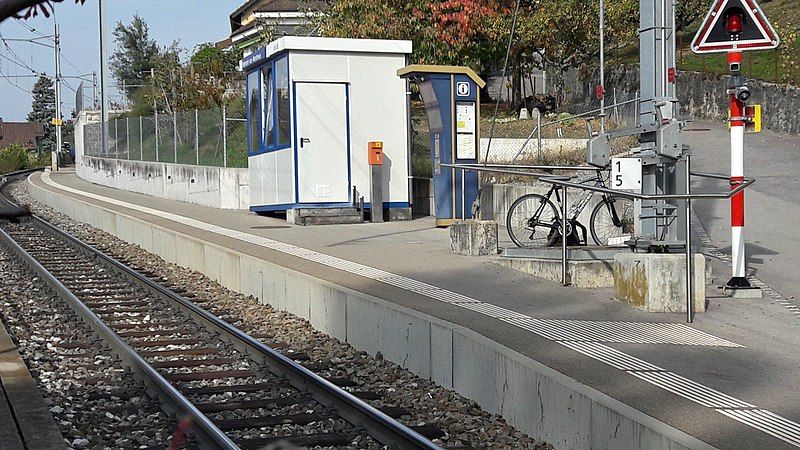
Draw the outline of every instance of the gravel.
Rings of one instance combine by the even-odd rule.
[[[72,219],[32,200],[28,195],[26,183],[16,183],[12,188],[12,193],[20,203],[29,204],[37,214],[74,235],[135,268],[157,274],[165,286],[178,286],[199,301],[206,301],[203,306],[218,316],[237,318],[229,321],[249,334],[270,336],[271,343],[278,343],[279,350],[287,354],[299,352],[308,355],[315,372],[324,377],[347,378],[356,382],[357,386],[346,389],[353,391],[370,391],[380,393],[382,398],[370,402],[376,407],[389,406],[400,407],[410,412],[410,416],[403,416],[400,421],[413,426],[429,424],[440,428],[447,434],[436,442],[444,446],[483,448],[504,448],[551,449],[550,445],[536,440],[508,425],[502,417],[483,411],[477,403],[431,381],[417,376],[394,363],[384,359],[380,353],[373,356],[314,329],[306,320],[259,302],[254,298],[231,291],[202,274],[171,264],[135,245],[122,241],[107,233]]]
[[[165,448],[170,439],[171,422],[140,387],[130,372],[122,369],[109,351],[93,344],[100,338],[86,326],[50,291],[48,287],[19,261],[0,248],[0,299],[0,315],[26,364],[36,380],[40,391],[44,397],[68,447],[78,449],[131,448]],[[89,345],[84,348],[70,348],[72,343]]]

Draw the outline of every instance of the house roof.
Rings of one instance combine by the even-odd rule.
[[[248,26],[243,26],[242,23],[246,15],[261,12],[275,13],[282,12],[300,12],[308,10],[324,10],[328,7],[327,2],[318,0],[249,0],[235,10],[230,16],[231,34],[236,34],[249,28]]]
[[[37,147],[37,140],[45,136],[44,126],[40,123],[14,122],[4,122],[0,118],[0,149],[15,144],[20,144],[29,149]]]

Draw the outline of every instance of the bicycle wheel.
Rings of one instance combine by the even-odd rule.
[[[557,208],[547,197],[537,194],[527,194],[517,199],[508,211],[506,223],[508,232],[512,240],[518,247],[527,248],[535,248],[545,246],[554,230],[558,232],[559,225]]]
[[[634,205],[633,200],[623,197],[605,197],[602,201],[595,206],[590,218],[590,229],[592,237],[595,243],[603,246],[607,245],[610,239],[626,236],[632,236],[634,232]]]

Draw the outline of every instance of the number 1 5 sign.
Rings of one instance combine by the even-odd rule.
[[[617,190],[636,191],[641,193],[642,184],[641,158],[623,157],[621,158],[612,158],[612,167],[610,184],[612,189]]]

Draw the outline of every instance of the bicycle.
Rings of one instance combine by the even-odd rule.
[[[553,185],[546,194],[527,194],[515,200],[508,212],[506,222],[508,232],[512,240],[518,247],[525,248],[550,247],[560,245],[562,229],[560,214],[562,204],[561,189]],[[590,217],[589,230],[596,245],[621,244],[623,238],[632,236],[634,224],[634,205],[631,199],[602,193],[602,199],[594,208]],[[586,190],[568,210],[567,233],[567,245],[588,246],[586,228],[577,219],[597,192]],[[593,184],[597,187],[606,187],[606,181],[602,170],[597,170],[593,176],[577,180],[582,184]],[[558,209],[551,199],[554,195]]]

